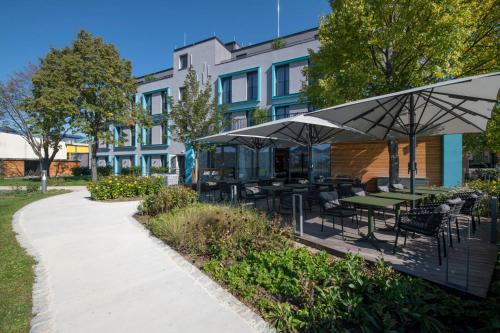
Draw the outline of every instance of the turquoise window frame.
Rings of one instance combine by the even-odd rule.
[[[171,97],[171,87],[167,87],[149,91],[142,93],[142,106],[144,110],[147,106],[146,96],[151,96],[156,93],[167,92],[167,97]],[[170,128],[170,124],[169,119],[166,123],[166,144],[150,145],[145,145],[144,143],[146,140],[146,129],[142,128],[141,131],[141,135],[142,141],[141,146],[161,146],[165,145],[169,146],[171,137]],[[171,112],[171,107],[170,103],[166,103],[166,110],[163,110],[161,114],[151,115],[153,122],[156,126],[160,122],[155,121],[155,118],[159,118],[163,113],[165,111],[167,115]],[[137,141],[136,144],[137,147]],[[136,137],[137,139],[137,134]]]
[[[257,93],[257,99],[253,100],[248,100],[229,103],[227,105],[230,107],[252,104],[257,104],[261,101],[262,75],[260,66],[255,67],[233,72],[228,73],[220,75],[217,80],[217,96],[218,106],[223,106],[222,99],[222,79],[248,73],[251,72],[257,71],[257,86],[258,84]]]
[[[275,111],[276,107],[290,106],[294,105],[298,105],[303,104],[307,106],[308,105],[307,102],[301,101],[302,100],[299,100],[290,102],[284,103],[278,103],[272,104],[271,109],[272,121],[276,120],[276,113]]]
[[[276,67],[282,65],[289,64],[306,60],[309,61],[310,57],[308,56],[301,56],[303,57],[299,57],[273,63],[271,66],[271,72],[272,76],[271,83],[272,92],[271,99],[275,100],[280,99],[294,98],[304,95],[301,93],[294,93],[282,96],[276,96]],[[289,76],[289,82],[291,78]]]

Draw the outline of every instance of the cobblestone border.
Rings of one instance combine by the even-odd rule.
[[[268,323],[230,293],[191,263],[176,251],[155,236],[138,221],[133,216],[129,216],[130,220],[140,229],[144,232],[160,247],[169,254],[173,261],[193,279],[195,283],[199,284],[209,295],[215,298],[225,307],[236,313],[252,328],[259,332],[272,333],[276,332],[275,328],[270,327]]]

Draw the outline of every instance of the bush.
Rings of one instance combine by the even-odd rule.
[[[219,206],[204,204],[198,204],[182,209],[176,209],[152,219],[148,223],[148,227],[154,235],[163,240],[174,248],[186,254],[197,256],[211,256],[217,258],[242,258],[251,251],[284,247],[289,242],[283,235],[289,235],[289,229],[281,228],[274,222],[269,222],[266,216],[250,210],[242,210],[236,207],[226,206]]]
[[[159,192],[152,195],[147,196],[138,209],[143,213],[152,216],[167,212],[175,208],[182,208],[193,205],[197,200],[198,196],[196,192],[186,187],[180,186],[169,186],[167,187],[162,187]]]
[[[40,190],[40,186],[37,182],[37,184],[27,184],[26,187],[26,192],[29,193],[34,193],[39,191]]]
[[[121,176],[113,176],[109,177],[100,178],[97,183],[89,183],[87,187],[91,195],[91,199],[98,200],[123,199],[124,198],[136,198],[157,193],[162,186],[162,180],[155,177],[143,177]]]
[[[499,170],[492,168],[482,168],[480,169],[476,169],[471,173],[470,177],[472,180],[477,179],[485,181],[488,181],[493,179],[498,180],[499,177],[500,179],[500,174]]]
[[[91,171],[89,168],[85,167],[75,167],[73,168],[72,169],[72,175],[75,176],[86,176],[91,175]]]
[[[106,166],[103,166],[97,167],[97,172],[98,176],[107,177],[105,176],[110,176],[112,172],[112,166],[108,166],[110,165]]]
[[[123,167],[120,172],[121,175],[130,176],[140,176],[141,174],[141,167],[139,166],[133,166],[131,167]]]
[[[169,171],[168,167],[151,167],[150,172],[152,174],[165,174],[169,172]]]

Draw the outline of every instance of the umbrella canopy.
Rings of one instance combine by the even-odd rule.
[[[448,81],[343,104],[310,113],[310,116],[332,121],[355,128],[380,139],[408,137],[410,141],[410,158],[411,192],[414,193],[416,168],[415,153],[416,137],[426,135],[456,134],[481,132],[485,130],[493,109],[496,104],[500,87],[500,72]]]
[[[306,145],[308,149],[309,162],[308,167],[308,178],[311,183],[313,179],[312,145],[316,144],[358,140],[366,136],[361,131],[326,120],[305,115],[299,115],[254,126],[233,131],[234,134],[241,135],[259,137],[271,137],[290,141],[296,145]]]

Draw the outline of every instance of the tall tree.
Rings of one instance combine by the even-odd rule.
[[[392,92],[431,83],[451,77],[457,77],[499,70],[500,48],[499,36],[500,8],[498,0],[329,0],[333,12],[321,20],[319,37],[321,45],[317,52],[310,51],[312,65],[306,71],[310,84],[304,87],[307,98],[315,107],[323,107],[362,98]],[[390,166],[390,182],[395,183],[398,178],[398,154],[397,141],[389,140]]]
[[[198,152],[203,148],[207,145],[195,140],[214,133],[223,127],[223,110],[218,107],[216,98],[212,97],[212,88],[209,77],[204,85],[200,84],[197,78],[196,72],[191,65],[188,69],[184,83],[183,96],[177,103],[173,105],[169,116],[174,133],[177,139],[184,144],[193,148],[196,168],[198,167]]]
[[[112,124],[129,124],[142,121],[143,113],[135,105],[132,98],[136,90],[136,84],[131,72],[131,63],[121,58],[117,49],[111,44],[106,43],[99,37],[95,37],[83,30],[78,33],[77,38],[71,46],[62,50],[63,55],[62,70],[69,74],[59,81],[59,85],[74,93],[54,102],[60,107],[70,104],[76,108],[78,113],[72,122],[77,130],[86,134],[91,139],[91,157],[92,179],[95,183],[97,179],[97,153],[99,140],[112,140],[109,128]],[[46,80],[54,79],[50,77]]]

